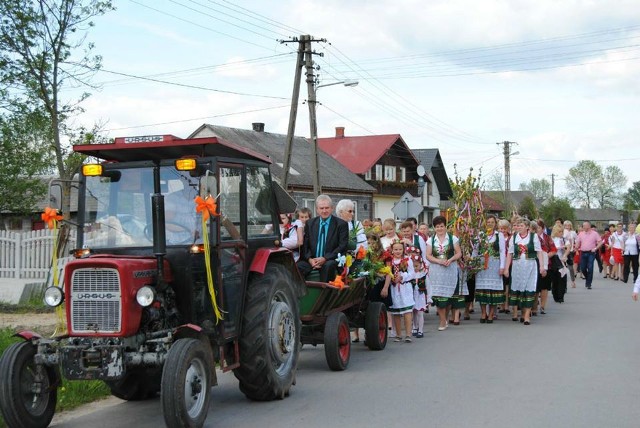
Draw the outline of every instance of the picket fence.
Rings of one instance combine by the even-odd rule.
[[[47,279],[51,267],[53,248],[53,235],[52,231],[48,229],[35,231],[23,232],[0,231],[0,278],[32,279]],[[75,244],[75,233],[71,233],[66,248],[73,248]],[[68,259],[64,257],[63,262]]]

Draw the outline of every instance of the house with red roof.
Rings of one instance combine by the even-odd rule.
[[[370,214],[371,218],[378,217],[382,219],[395,217],[391,209],[404,193],[408,192],[419,200],[418,193],[418,169],[419,161],[403,139],[400,134],[357,136],[345,136],[344,127],[337,127],[335,136],[330,138],[319,138],[318,142],[321,149],[344,165],[352,172],[359,176],[376,189],[373,198],[373,208]],[[431,185],[431,179],[425,174],[424,179],[427,185]],[[420,218],[426,218],[421,213]]]

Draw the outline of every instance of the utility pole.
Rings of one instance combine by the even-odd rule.
[[[518,153],[511,153],[511,145],[518,144],[515,142],[505,141],[501,143],[495,143],[498,145],[502,144],[503,146],[504,163],[505,173],[505,192],[504,196],[505,204],[505,210],[509,216],[513,212],[511,198],[510,171],[510,156]]]
[[[322,191],[320,183],[319,151],[318,146],[316,111],[315,76],[314,74],[313,55],[324,55],[312,51],[312,42],[325,42],[327,39],[314,39],[309,35],[301,35],[299,39],[285,40],[280,42],[283,43],[298,42],[298,54],[296,66],[296,74],[294,82],[294,86],[285,151],[285,158],[283,162],[283,186],[286,190],[289,172],[293,138],[295,130],[295,123],[297,115],[297,108],[300,86],[302,63],[304,57],[304,65],[306,69],[306,79],[308,94],[310,137],[312,146],[313,188],[314,195],[318,196]]]
[[[553,172],[551,175],[551,197],[552,201],[554,199],[554,195],[555,179],[555,175]]]
[[[299,45],[298,47],[293,90],[291,104],[288,128],[285,146],[285,150],[283,164],[282,187],[286,192],[288,183],[291,158],[292,146],[296,123],[300,89],[303,59],[306,40],[303,38],[307,37],[302,35],[300,39],[295,38],[291,41],[297,41]]]

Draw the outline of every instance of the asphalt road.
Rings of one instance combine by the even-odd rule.
[[[585,289],[583,280],[577,280],[578,288],[569,290],[563,305],[548,302],[546,314],[532,318],[532,325],[527,326],[511,321],[510,315],[500,314],[500,319],[492,324],[479,324],[478,309],[471,320],[442,332],[436,331],[437,320],[433,310],[427,317],[425,337],[410,344],[390,342],[384,351],[371,352],[361,343],[353,345],[350,365],[345,372],[331,372],[326,365],[323,348],[305,346],[302,351],[296,385],[286,400],[271,402],[251,402],[240,392],[233,374],[218,374],[219,385],[213,389],[213,400],[205,427],[398,427],[402,426],[459,427],[640,427],[640,373],[637,368],[640,357],[640,303],[630,300],[632,285],[597,277],[591,290]],[[164,424],[158,399],[140,403],[126,402],[113,399],[89,413],[71,413],[53,423],[54,427],[119,427],[156,428]]]

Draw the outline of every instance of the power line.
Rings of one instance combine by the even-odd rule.
[[[224,23],[240,29],[254,34],[265,38],[273,40],[271,36],[266,35],[226,20],[222,19],[215,15],[210,14],[186,5],[179,2],[175,0],[169,0],[170,2],[192,11],[200,14],[207,17]],[[197,2],[193,0],[186,0],[199,6],[225,15],[230,16],[234,19],[240,20],[239,18],[235,18],[230,15],[210,7]],[[250,23],[250,24],[262,29],[272,32],[282,37],[282,35],[260,26]]]
[[[128,77],[140,80],[148,81],[181,87],[221,93],[244,96],[259,97],[259,98],[278,99],[284,100],[288,98],[275,96],[257,94],[245,93],[241,92],[224,90],[180,83],[167,81],[163,80],[140,76],[133,75],[131,74],[104,69],[100,69],[99,72],[101,72]]]
[[[210,0],[210,2],[226,8],[237,12],[257,20],[268,24],[286,31],[292,31],[296,34],[306,34],[307,32],[287,25],[278,21],[272,19],[247,8],[242,7],[227,0],[221,0],[225,3],[229,4],[229,6],[222,5],[222,4],[216,1]],[[240,9],[241,11],[236,10]]]
[[[365,75],[354,67],[359,68],[358,64],[351,60],[341,51],[330,43],[328,46],[337,52],[336,59],[354,72],[361,80],[372,80],[377,82],[373,87],[383,93],[390,101],[384,104],[379,101],[380,96],[373,94],[363,87],[361,90],[370,94],[369,101],[377,105],[386,111],[392,110],[391,114],[399,120],[406,123],[409,121],[414,126],[426,129],[431,133],[435,133],[444,135],[449,138],[452,138],[475,144],[483,144],[466,137],[464,132],[454,128],[427,112],[423,110],[404,97],[398,94],[365,71],[363,72],[371,77],[369,79]],[[424,117],[416,118],[417,111],[421,111],[425,115],[433,118],[430,122],[441,122],[439,123],[428,123]],[[432,138],[444,142],[444,141],[432,135]],[[407,105],[413,106],[414,110],[407,108]],[[357,89],[355,93],[361,93]],[[404,103],[399,102],[403,99]],[[398,104],[399,108],[394,106]],[[340,56],[345,58],[344,61]]]
[[[275,106],[271,107],[228,113],[221,114],[210,116],[196,118],[184,119],[172,121],[153,123],[151,124],[137,125],[125,127],[113,128],[105,130],[105,132],[117,131],[121,130],[130,129],[142,128],[146,127],[180,123],[210,119],[243,114],[272,110],[284,108],[290,106],[287,104],[285,105]]]
[[[203,29],[209,31],[222,35],[241,42],[265,49],[271,50],[272,48],[255,43],[211,28],[197,23],[187,19],[179,17],[175,15],[161,10],[147,5],[140,2],[136,0],[128,0],[131,2],[164,15],[169,16],[176,19],[181,21]]]
[[[170,77],[175,77],[186,74],[190,77],[200,74],[221,69],[234,68],[238,66],[251,66],[269,59],[272,59],[291,55],[291,53],[289,52],[249,59],[198,67],[153,74],[141,76],[147,78]],[[123,79],[118,79],[96,83],[98,85],[115,85],[122,84],[137,80],[137,78],[127,78]],[[263,66],[279,63],[284,61],[269,61],[259,64]],[[286,62],[290,59],[286,58]]]
[[[511,48],[516,48],[520,49],[524,47],[539,44],[554,42],[561,42],[567,40],[572,40],[584,38],[596,37],[602,35],[611,35],[612,33],[627,32],[640,29],[640,24],[635,26],[611,28],[597,31],[572,35],[558,36],[549,38],[533,40],[521,42],[516,42],[472,48],[460,49],[445,51],[439,51],[432,53],[417,54],[402,56],[389,57],[377,59],[365,59],[358,61],[361,63],[392,62],[396,62],[403,59],[437,57],[448,56],[459,54],[496,50]],[[635,38],[639,36],[632,36],[628,38]],[[612,39],[616,41],[621,39]]]
[[[375,134],[374,132],[363,126],[350,119],[327,106],[325,103],[321,103],[322,106],[331,112],[347,121],[352,124],[362,129],[370,134]]]

